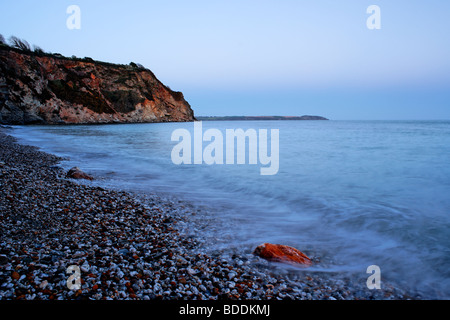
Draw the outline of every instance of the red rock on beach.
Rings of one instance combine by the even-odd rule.
[[[253,253],[258,256],[267,260],[275,262],[280,262],[298,265],[303,267],[307,267],[312,265],[311,259],[297,249],[289,246],[276,244],[265,243],[256,247]]]
[[[82,171],[77,167],[74,167],[70,169],[66,175],[66,178],[80,179],[93,180],[94,180],[93,177],[90,176]]]

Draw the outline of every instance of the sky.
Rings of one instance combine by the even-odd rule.
[[[52,0],[31,1],[21,0],[0,0],[0,33],[7,39],[13,35],[50,52],[122,64],[139,63],[152,70],[159,79],[174,90],[182,92],[197,116],[214,115],[319,115],[334,120],[450,120],[450,0],[332,0],[298,1],[280,0],[176,1]],[[80,29],[69,29],[66,23],[71,14],[66,12],[70,4],[80,7]],[[366,10],[371,4],[380,7],[380,29],[368,29],[366,22],[372,16]]]

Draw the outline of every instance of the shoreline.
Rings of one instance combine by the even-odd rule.
[[[370,290],[366,288],[364,274],[361,279],[347,279],[341,276],[334,278],[306,270],[291,270],[266,261],[251,254],[237,252],[229,256],[201,253],[199,241],[193,237],[184,235],[181,228],[190,222],[185,210],[192,210],[189,206],[152,195],[142,198],[125,191],[107,189],[64,178],[66,172],[59,164],[62,158],[40,151],[36,147],[21,145],[8,133],[8,128],[0,127],[0,181],[2,188],[0,199],[0,224],[2,232],[0,238],[0,300],[22,299],[27,300],[149,300],[159,299],[172,300],[216,300],[220,299],[235,300],[357,300],[391,300],[418,299],[414,296],[383,281],[383,290]],[[66,286],[69,275],[65,270],[70,266],[78,266],[81,271],[81,290],[71,290]]]

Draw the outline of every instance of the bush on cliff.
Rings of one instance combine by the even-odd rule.
[[[29,52],[32,51],[31,48],[30,44],[25,40],[20,39],[14,36],[11,36],[9,40],[11,46],[18,49]]]

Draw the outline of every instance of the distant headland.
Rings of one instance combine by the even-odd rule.
[[[330,120],[321,116],[304,115],[302,116],[196,116],[197,121],[232,121],[236,120],[238,121],[261,120]]]

